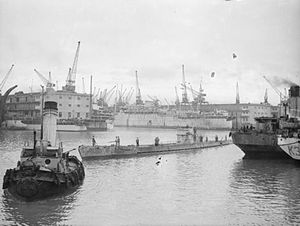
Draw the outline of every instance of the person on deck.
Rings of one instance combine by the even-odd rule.
[[[116,146],[120,146],[120,137],[118,136],[116,136],[116,141],[115,139],[116,145]]]
[[[94,137],[93,135],[92,140],[92,146],[95,146],[96,142],[95,138]]]
[[[136,146],[139,146],[139,138],[137,136],[136,141]]]
[[[159,144],[159,137],[155,137],[155,146],[158,146]]]

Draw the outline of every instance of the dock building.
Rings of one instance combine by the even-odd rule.
[[[58,104],[58,119],[85,119],[89,118],[90,114],[90,95],[88,94],[78,93],[74,91],[62,90],[47,89],[46,93],[44,95],[44,101],[56,101]],[[6,101],[7,107],[7,118],[12,119],[40,119],[40,114],[42,98],[42,92],[37,92],[25,93],[21,91],[8,96]]]

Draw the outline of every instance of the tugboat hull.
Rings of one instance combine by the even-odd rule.
[[[3,189],[7,189],[10,194],[19,199],[26,201],[32,201],[42,199],[74,189],[81,185],[83,181],[85,175],[83,166],[81,162],[74,156],[70,156],[71,164],[76,164],[76,168],[70,172],[64,173],[58,173],[51,171],[45,171],[41,170],[34,166],[26,168],[19,167],[15,169],[8,169],[4,177],[3,184]]]

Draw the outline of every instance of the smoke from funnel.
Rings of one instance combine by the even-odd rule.
[[[273,77],[269,79],[271,80],[271,81],[275,86],[279,87],[277,86],[288,86],[288,87],[292,86],[296,86],[298,85],[294,82],[289,80],[289,79],[277,77]]]

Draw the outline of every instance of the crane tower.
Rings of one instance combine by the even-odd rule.
[[[137,71],[135,71],[136,75],[136,105],[142,105],[143,103],[142,99],[141,98],[141,94],[139,86],[138,79]]]
[[[188,104],[187,89],[185,78],[184,65],[182,65],[182,85],[183,89],[182,96],[182,103],[184,104]]]
[[[77,66],[79,54],[80,45],[80,41],[78,41],[78,43],[74,59],[73,64],[71,69],[70,67],[68,74],[66,82],[66,84],[63,88],[63,90],[68,91],[74,92],[75,90],[75,85],[77,70]]]
[[[1,93],[3,88],[8,78],[11,73],[12,70],[14,66],[14,63],[9,70],[0,84],[0,95]]]

